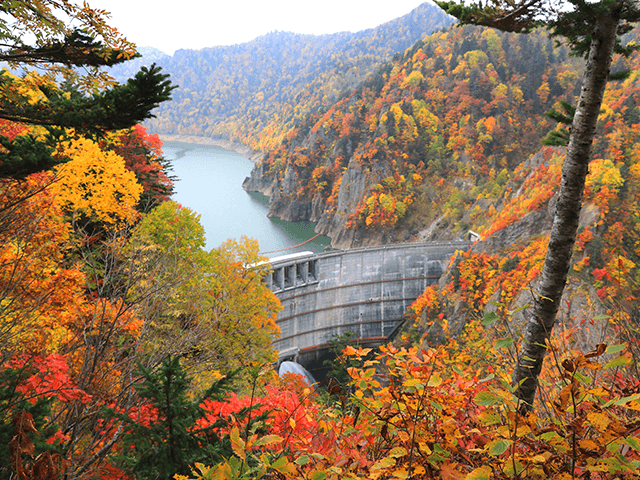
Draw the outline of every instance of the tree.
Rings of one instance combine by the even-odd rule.
[[[0,21],[0,61],[7,62],[13,68],[21,67],[24,69],[36,67],[45,71],[48,78],[52,79],[58,76],[67,76],[73,72],[73,67],[84,67],[87,74],[78,78],[84,89],[92,89],[104,84],[112,83],[112,79],[99,67],[114,65],[132,58],[136,55],[135,45],[128,41],[114,28],[107,24],[108,12],[93,9],[85,3],[81,5],[63,0],[15,0],[10,2],[3,2],[0,9],[3,15]]]
[[[81,217],[85,220],[113,225],[133,223],[138,215],[136,208],[143,188],[138,184],[134,173],[126,168],[124,159],[115,153],[102,151],[96,143],[83,138],[63,143],[58,148],[59,155],[70,160],[54,169],[58,177],[51,188],[58,197],[57,201],[65,212],[69,213],[75,221]]]
[[[230,441],[223,442],[216,431],[223,424],[221,420],[208,425],[203,421],[206,415],[202,405],[205,400],[223,401],[231,389],[231,377],[225,376],[216,381],[198,398],[189,398],[189,386],[191,381],[180,364],[180,357],[169,358],[163,361],[157,372],[140,367],[144,381],[137,385],[138,394],[143,400],[139,405],[135,416],[113,413],[127,425],[122,441],[122,454],[119,458],[125,468],[137,479],[171,479],[176,474],[187,474],[194,462],[205,462],[214,463],[231,454]]]
[[[107,12],[92,9],[85,3],[80,6],[70,2],[58,0],[44,0],[30,1],[17,0],[0,4],[0,60],[16,70],[20,67],[27,73],[19,78],[5,70],[0,73],[0,119],[32,125],[43,125],[58,137],[65,132],[52,130],[52,127],[73,128],[83,133],[102,135],[105,131],[128,128],[152,116],[151,111],[164,101],[170,99],[171,91],[175,88],[155,64],[148,68],[144,67],[124,85],[117,85],[102,68],[131,59],[136,55],[135,47],[106,23]],[[55,145],[55,137],[44,143],[40,137],[27,136],[13,142],[1,136],[0,177],[23,177],[31,173],[47,169],[57,163],[45,146]],[[41,74],[31,70],[35,67],[45,73]],[[64,78],[63,88],[57,84]],[[87,74],[78,74],[81,67]]]
[[[70,232],[62,217],[62,212],[50,188],[53,175],[43,172],[21,182],[7,181],[0,182],[0,360],[4,362],[16,353],[25,354],[57,351],[61,339],[65,337],[66,325],[76,308],[83,303],[81,291],[85,276],[76,265],[65,262],[64,257],[69,242]]]
[[[138,182],[143,188],[139,204],[139,209],[144,212],[162,203],[169,200],[173,192],[173,183],[172,178],[168,173],[172,168],[170,162],[163,158],[162,142],[157,134],[148,134],[142,125],[136,125],[130,129],[118,133],[117,138],[107,144],[107,148],[124,158],[126,167],[134,173]]]
[[[492,0],[485,7],[480,3],[466,5],[453,2],[437,2],[447,12],[459,18],[461,22],[488,26],[511,32],[529,32],[540,25],[549,29],[552,35],[564,37],[574,55],[585,57],[586,61],[581,92],[572,125],[548,249],[543,269],[530,311],[524,338],[513,377],[517,396],[522,402],[520,413],[529,413],[532,409],[542,364],[565,286],[578,227],[585,181],[588,171],[592,144],[614,53],[629,55],[635,47],[621,45],[620,36],[632,28],[632,23],[640,20],[640,10],[634,0],[603,0],[592,3],[576,0],[563,1],[560,10],[554,2],[544,0],[512,1]]]
[[[169,296],[163,303],[152,308],[160,313],[150,332],[149,348],[164,348],[176,353],[192,352],[187,360],[190,364],[208,370],[236,367],[251,362],[268,362],[273,360],[272,340],[279,330],[274,321],[281,307],[278,300],[262,281],[269,267],[258,254],[257,241],[244,238],[239,242],[229,240],[220,247],[207,252],[204,248],[204,231],[196,214],[174,202],[164,202],[147,214],[133,231],[128,246],[141,259],[138,268],[145,269],[144,262],[159,263],[165,266],[147,277],[138,285],[139,289],[155,289],[161,284],[163,292]],[[135,287],[132,293],[137,295]]]

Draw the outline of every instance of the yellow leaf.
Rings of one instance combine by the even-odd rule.
[[[124,159],[113,152],[102,150],[98,144],[88,139],[81,138],[68,142],[62,142],[56,153],[72,159],[54,169],[59,178],[52,186],[62,207],[74,215],[85,214],[91,219],[113,225],[118,225],[133,221],[138,217],[136,207],[143,189],[137,182],[135,174],[126,168]]]
[[[432,374],[428,381],[427,385],[430,387],[435,387],[439,386],[442,382],[442,378],[436,373]]]
[[[479,419],[482,424],[486,426],[490,426],[501,422],[501,417],[499,413],[492,409],[487,409],[480,412]]]
[[[427,456],[432,454],[433,453],[429,446],[425,443],[419,443],[419,447],[420,451],[427,455]]]
[[[402,468],[397,469],[392,472],[393,477],[396,478],[404,479],[408,478],[408,472],[405,467],[400,467]]]
[[[640,402],[638,401],[631,401],[626,404],[625,407],[632,410],[640,411]]]
[[[598,445],[595,441],[588,439],[582,439],[584,440],[579,440],[578,443],[579,447],[586,450],[592,450],[596,451],[600,450]]]
[[[271,445],[277,443],[281,443],[284,439],[278,435],[273,434],[275,435],[266,435],[260,438],[256,441],[255,440],[254,446],[258,446]]]
[[[573,478],[570,474],[565,472],[566,473],[561,473],[553,478],[553,480],[570,480]]]
[[[392,457],[388,456],[383,458],[374,464],[371,468],[371,470],[376,470],[385,469],[393,466],[396,464],[396,460]]]
[[[388,456],[391,457],[396,458],[401,457],[407,455],[407,451],[404,447],[398,446],[400,447],[395,447],[389,452]]]
[[[413,468],[413,473],[416,475],[424,475],[426,472],[425,468],[421,465],[418,465]]]
[[[545,454],[540,454],[529,458],[529,459],[531,462],[541,464],[546,463],[549,457],[544,455]],[[544,453],[548,453],[550,452],[546,452]]]
[[[286,457],[281,457],[275,461],[271,466],[280,473],[284,475],[289,474],[296,474],[296,469],[295,465],[290,462]]]
[[[246,460],[245,446],[245,442],[241,439],[239,435],[239,431],[237,427],[234,427],[230,433],[230,438],[232,449],[235,455],[239,457],[243,460]]]
[[[606,431],[607,427],[611,424],[611,420],[608,415],[604,413],[596,411],[592,411],[587,415],[587,419],[598,431],[602,432]]]
[[[403,384],[404,387],[414,387],[423,386],[423,383],[421,379],[411,378],[404,381]]]

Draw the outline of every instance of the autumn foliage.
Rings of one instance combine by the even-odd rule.
[[[561,171],[563,148],[539,147],[539,140],[555,125],[542,114],[560,98],[573,100],[578,90],[576,64],[539,32],[527,38],[474,27],[435,33],[408,50],[333,105],[321,110],[318,96],[301,89],[310,117],[288,130],[277,117],[250,141],[260,146],[273,146],[259,167],[262,175],[282,187],[283,198],[322,205],[324,218],[337,217],[349,232],[403,232],[433,224],[436,235],[461,235],[472,229],[486,242],[455,255],[443,279],[420,295],[407,312],[407,325],[395,343],[372,350],[347,345],[342,358],[354,361],[345,384],[307,385],[300,377],[277,379],[272,370],[279,301],[261,280],[268,271],[255,240],[232,240],[207,252],[198,214],[169,200],[173,186],[159,138],[138,125],[93,139],[68,129],[42,151],[56,167],[21,178],[0,178],[0,477],[24,480],[186,478],[195,479],[507,479],[631,479],[640,476],[640,400],[638,328],[640,191],[638,57],[615,59],[616,68],[631,67],[632,76],[607,91],[586,190],[586,206],[570,274],[571,295],[563,300],[563,321],[548,346],[550,352],[534,414],[520,416],[511,377],[521,338],[522,315],[542,266],[548,239],[545,230]],[[2,120],[0,133],[10,144],[42,130]],[[362,180],[360,196],[345,210],[344,190]],[[511,240],[528,221],[535,234]]]
[[[270,345],[277,330],[274,321],[280,303],[261,281],[266,266],[260,268],[257,243],[244,238],[208,252],[204,250],[204,233],[196,214],[166,199],[172,188],[158,137],[148,136],[142,127],[115,134],[106,143],[93,141],[69,130],[53,151],[60,163],[53,170],[35,173],[22,180],[8,178],[0,180],[0,345],[0,407],[1,415],[0,434],[0,477],[9,478],[17,474],[21,480],[50,480],[70,476],[74,478],[116,478],[124,473],[117,458],[126,421],[106,415],[109,408],[128,417],[146,406],[136,387],[141,382],[138,365],[155,371],[168,356],[180,359],[181,368],[198,373],[193,389],[201,389],[222,371],[253,361],[269,361],[274,357]],[[18,136],[33,130],[5,125],[4,133]]]

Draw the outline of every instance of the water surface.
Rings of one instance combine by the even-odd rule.
[[[250,174],[253,164],[250,160],[237,153],[215,146],[166,141],[163,148],[165,156],[173,164],[173,174],[179,179],[175,183],[175,193],[171,199],[201,214],[201,223],[205,230],[208,250],[217,247],[226,240],[232,238],[239,240],[243,235],[259,240],[260,251],[271,257],[302,251],[320,252],[330,244],[330,238],[321,236],[297,248],[290,248],[306,241],[315,236],[314,230],[315,224],[308,222],[287,222],[277,219],[268,219],[268,198],[261,194],[245,192],[242,188],[242,181]]]

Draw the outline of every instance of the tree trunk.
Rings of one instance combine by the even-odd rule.
[[[580,216],[584,186],[590,159],[591,147],[613,56],[617,30],[621,14],[621,7],[617,3],[607,14],[598,16],[583,79],[583,85],[572,126],[570,140],[567,151],[548,249],[539,285],[535,295],[514,375],[514,382],[517,386],[516,395],[522,402],[519,412],[524,413],[531,412],[546,349],[546,345],[552,330],[565,286]]]

